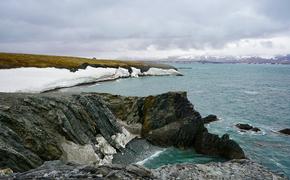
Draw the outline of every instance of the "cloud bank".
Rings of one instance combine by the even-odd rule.
[[[238,1],[228,0],[205,0],[201,1],[193,0],[156,0],[152,1],[144,0],[121,0],[117,1],[113,0],[52,0],[48,1],[42,0],[2,0],[0,4],[0,51],[67,55],[92,56],[108,58],[165,58],[170,56],[190,54],[195,55],[207,54],[222,55],[265,55],[284,54],[290,52],[290,0],[261,0],[257,1],[249,0]]]

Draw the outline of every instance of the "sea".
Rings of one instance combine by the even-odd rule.
[[[290,136],[284,135],[277,132],[284,128],[290,128],[290,65],[266,64],[212,64],[190,63],[170,63],[174,66],[185,76],[158,76],[120,79],[116,81],[97,83],[93,85],[81,86],[67,89],[64,91],[99,92],[103,92],[128,96],[144,96],[160,94],[170,91],[186,91],[189,99],[196,109],[203,116],[211,114],[217,115],[220,120],[207,125],[209,132],[219,134],[217,135],[229,134],[232,139],[238,142],[245,152],[247,157],[265,166],[274,172],[283,174],[290,177]],[[143,160],[142,164],[149,168],[157,168],[163,165],[179,163],[206,163],[214,161],[224,161],[224,159],[198,154],[192,149],[182,150],[170,147],[158,152],[151,156]],[[238,123],[247,123],[262,130],[257,133],[250,131],[246,132],[242,132],[234,126]]]

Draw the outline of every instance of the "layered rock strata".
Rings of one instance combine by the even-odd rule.
[[[39,94],[0,93],[0,169],[10,168],[15,172],[21,172],[38,167],[46,161],[59,160],[63,162],[72,162],[78,164],[100,165],[105,164],[111,164],[113,156],[116,152],[122,152],[128,143],[134,138],[140,137],[155,145],[167,147],[172,146],[185,148],[190,147],[195,148],[197,152],[212,155],[219,155],[230,159],[237,158],[245,158],[244,152],[236,142],[229,139],[228,135],[225,135],[221,138],[216,135],[210,134],[204,126],[203,121],[200,115],[188,100],[185,92],[171,92],[160,95],[144,97],[126,97],[107,94],[88,93],[76,94],[55,93]]]

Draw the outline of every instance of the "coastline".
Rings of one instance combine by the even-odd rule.
[[[2,168],[10,168],[13,173],[8,174],[7,178],[40,178],[81,177],[86,178],[100,174],[102,178],[114,178],[101,170],[105,168],[109,171],[117,170],[116,173],[127,174],[127,176],[120,175],[121,179],[139,178],[148,179],[157,179],[179,177],[195,178],[196,172],[201,178],[210,176],[218,178],[241,177],[251,177],[239,169],[251,170],[251,176],[283,178],[270,172],[265,168],[248,160],[242,160],[228,161],[224,163],[212,163],[201,165],[197,164],[193,165],[183,164],[169,165],[152,170],[136,165],[112,164],[113,156],[116,152],[123,152],[127,150],[134,154],[134,145],[130,146],[136,136],[140,136],[145,141],[157,146],[166,147],[173,146],[181,148],[193,147],[201,154],[218,155],[229,159],[245,159],[244,152],[235,141],[231,140],[228,135],[218,136],[208,132],[199,113],[193,109],[193,105],[188,100],[185,92],[170,92],[154,96],[142,97],[127,97],[108,94],[90,93],[52,93],[38,94],[16,93],[1,93],[0,100],[1,100],[0,113],[1,120],[0,153],[4,159],[0,163]],[[121,124],[125,123],[129,126],[141,128],[140,134],[135,134]],[[217,168],[226,174],[219,174],[208,172]],[[84,167],[94,170],[96,174],[87,172]],[[173,112],[159,113],[166,109],[173,109]],[[200,168],[206,170],[201,173]],[[184,171],[178,171],[180,167]],[[141,172],[145,172],[146,176]]]
[[[126,151],[135,137],[140,137],[153,145],[164,147],[174,146],[180,148],[192,147],[202,154],[217,155],[229,159],[244,159],[245,155],[239,145],[226,134],[221,137],[208,132],[199,113],[193,107],[187,98],[186,92],[170,92],[154,96],[142,97],[130,97],[93,93],[50,93],[57,89],[52,89],[40,94],[37,90],[35,94],[19,93],[1,93],[1,104],[0,109],[1,123],[0,149],[3,157],[8,158],[3,161],[5,165],[0,168],[7,168],[14,172],[7,175],[11,178],[33,178],[40,177],[61,178],[72,169],[81,169],[85,165],[98,171],[104,167],[111,170],[116,169],[116,164],[112,163],[114,154]],[[140,171],[145,172],[147,179],[160,179],[176,177],[183,178],[204,177],[229,178],[228,173],[232,174],[236,177],[250,177],[238,171],[246,166],[246,170],[251,170],[254,176],[284,178],[270,172],[265,168],[251,161],[245,160],[236,160],[223,163],[211,163],[203,165],[196,164],[192,166],[187,164],[169,165],[151,171],[141,166],[131,164],[118,166],[118,171],[124,173],[133,178],[144,178]],[[155,67],[146,71],[133,67],[127,68],[105,68],[86,66],[86,68],[67,72],[68,74],[80,71],[86,71],[88,67],[95,72],[98,68],[105,71],[106,76],[97,76],[103,78],[96,81],[84,83],[93,83],[103,81],[109,81],[121,78],[158,75],[181,75],[174,69],[160,69]],[[210,174],[212,165],[214,169],[218,168],[226,174]],[[178,170],[179,168],[194,170],[194,174]],[[101,173],[102,177],[109,178],[111,174]],[[200,174],[195,174],[201,169],[208,169]],[[75,174],[79,177],[91,177],[87,175]],[[60,160],[54,168],[54,160]],[[34,69],[43,70],[46,68],[31,68]],[[16,140],[18,145],[11,143]],[[45,173],[39,172],[39,167]],[[28,84],[34,80],[27,80]],[[55,175],[51,172],[60,172]],[[130,147],[129,151],[135,152]],[[67,71],[65,68],[59,71]],[[44,148],[46,154],[42,154]],[[79,85],[85,82],[73,85]],[[129,131],[133,129],[134,133]],[[56,87],[59,89],[64,87]],[[20,173],[29,170],[28,172]]]

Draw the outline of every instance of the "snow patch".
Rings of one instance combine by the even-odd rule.
[[[80,69],[76,72],[72,72],[67,69],[49,68],[26,68],[4,69],[0,70],[0,92],[40,92],[49,90],[57,88],[69,87],[84,83],[89,83],[108,80],[113,80],[122,77],[129,77],[129,73],[127,69],[121,68],[96,68],[88,66],[86,69]]]
[[[181,75],[181,73],[174,69],[166,69],[154,68],[150,68],[149,70],[143,73],[143,75],[157,76],[164,75]]]
[[[122,128],[122,133],[117,133],[116,135],[112,135],[112,137],[111,138],[118,144],[123,148],[125,148],[126,144],[136,137],[137,136],[132,134],[123,127]]]
[[[117,153],[115,148],[110,145],[103,136],[99,135],[97,135],[96,138],[97,144],[95,145],[97,149],[98,148],[103,154],[107,155],[111,155]]]
[[[141,70],[133,67],[131,67],[132,71],[131,73],[131,77],[139,77],[137,76],[142,75]]]
[[[117,153],[116,149],[110,145],[107,141],[103,136],[99,134],[99,135],[96,136],[97,145],[96,143],[95,146],[104,156],[102,160],[101,158],[98,165],[111,164],[113,159],[113,155]]]
[[[119,67],[120,68],[116,69],[115,76],[114,74],[115,78],[120,78],[129,77],[130,75],[129,71],[127,69]]]

